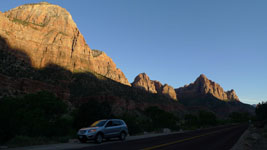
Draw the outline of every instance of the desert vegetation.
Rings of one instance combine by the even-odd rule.
[[[23,96],[13,97],[5,97],[0,100],[0,120],[3,120],[0,126],[0,144],[6,144],[19,146],[50,143],[67,142],[69,138],[76,138],[76,133],[78,129],[88,126],[95,121],[100,119],[119,118],[124,120],[128,126],[130,135],[142,134],[145,132],[162,132],[165,127],[173,131],[185,130],[189,130],[209,127],[232,122],[245,122],[250,118],[245,114],[235,112],[229,115],[228,121],[222,121],[218,119],[214,113],[206,111],[201,111],[193,114],[189,113],[184,115],[168,112],[155,106],[150,106],[143,110],[139,109],[132,111],[125,111],[119,114],[114,114],[112,111],[112,107],[108,101],[98,101],[93,99],[76,106],[71,105],[67,102],[58,98],[54,94],[43,91],[33,94],[28,94]],[[264,119],[265,104],[258,105],[257,114]]]
[[[169,112],[167,112],[157,107],[149,107],[141,112],[141,110],[134,112],[126,112],[115,116],[112,112],[112,108],[108,102],[100,102],[95,100],[91,100],[75,107],[69,106],[64,101],[59,99],[54,94],[43,91],[33,94],[28,94],[20,97],[5,97],[0,100],[0,120],[2,120],[0,127],[0,144],[14,144],[18,146],[59,142],[66,142],[68,138],[76,138],[76,133],[78,129],[88,126],[95,121],[100,119],[119,118],[124,119],[128,126],[131,135],[142,133],[145,131],[150,132],[155,131],[159,131],[164,128],[169,128],[173,130],[178,130],[179,128],[178,121],[179,123],[179,118],[175,115]]]
[[[255,111],[256,115],[256,117],[254,121],[255,121],[255,125],[258,127],[264,127],[267,123],[267,101],[265,102],[264,102],[257,104]]]

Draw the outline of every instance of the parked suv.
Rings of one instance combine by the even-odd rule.
[[[126,124],[123,120],[117,119],[109,119],[105,120],[99,120],[93,123],[90,127],[82,128],[79,130],[77,134],[80,141],[80,142],[84,143],[88,140],[95,140],[96,143],[102,143],[102,142],[104,138],[108,140],[108,139],[117,137],[121,140],[123,141],[125,140],[127,135],[128,135],[128,129]]]

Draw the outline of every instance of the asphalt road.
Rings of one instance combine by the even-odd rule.
[[[83,148],[78,150],[121,150],[119,149],[126,150],[165,150],[177,150],[175,149],[184,150],[194,150],[198,149],[213,150],[229,150],[237,141],[242,134],[249,126],[245,124],[240,124],[238,125],[231,125],[212,128],[188,132],[161,136],[149,138],[130,141],[110,143],[111,144],[105,143],[107,144],[101,145],[101,144],[96,146]]]

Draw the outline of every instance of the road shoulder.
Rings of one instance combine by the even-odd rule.
[[[267,135],[266,130],[267,132],[267,128],[266,124],[264,128],[257,128],[252,125],[243,133],[243,134],[239,139],[237,143],[230,149],[233,150],[260,150],[267,149]]]

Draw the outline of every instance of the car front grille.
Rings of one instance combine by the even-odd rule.
[[[79,134],[85,134],[86,132],[86,130],[79,130]]]

